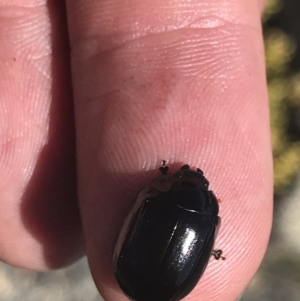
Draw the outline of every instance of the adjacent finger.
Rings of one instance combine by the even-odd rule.
[[[40,0],[22,1],[0,1],[0,42],[1,46],[0,67],[0,89],[1,93],[0,110],[0,242],[0,259],[10,264],[31,269],[57,268],[72,262],[82,255],[83,247],[81,227],[77,204],[72,97],[69,67],[69,52],[67,30],[64,7],[61,1],[44,1]]]

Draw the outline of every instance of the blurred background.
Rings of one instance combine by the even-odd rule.
[[[274,162],[274,183],[275,187],[274,204],[274,215],[273,228],[267,252],[260,268],[240,301],[300,301],[300,46],[300,0],[268,0],[263,20],[267,72],[271,117],[272,138]]]
[[[300,0],[268,0],[263,20],[267,73],[269,92],[271,116],[272,137],[274,160],[275,205],[273,230],[267,252],[261,267],[242,297],[240,301],[300,301],[300,49],[298,45],[300,40]],[[28,271],[14,268],[0,262],[0,301],[103,301],[96,289],[87,266],[87,262],[85,258],[76,264],[66,269],[44,273]]]

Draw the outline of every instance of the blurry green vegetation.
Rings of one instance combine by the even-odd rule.
[[[283,3],[281,0],[268,0],[263,20],[264,22],[264,33],[267,73],[271,115],[272,141],[274,161],[274,176],[275,194],[280,194],[292,181],[299,170],[300,164],[300,137],[291,137],[289,125],[290,125],[291,112],[300,109],[300,72],[291,71],[291,63],[296,49],[296,45],[293,38],[278,28],[268,26],[268,21],[273,17],[281,10]]]

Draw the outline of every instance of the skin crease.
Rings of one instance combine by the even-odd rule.
[[[268,109],[260,16],[264,2],[250,0],[146,1],[88,0],[66,1],[66,10],[62,1],[28,0],[0,1],[0,92],[0,175],[0,258],[11,265],[39,270],[62,267],[75,261],[86,251],[97,287],[106,300],[127,300],[115,282],[112,267],[112,251],[124,218],[133,204],[136,194],[156,176],[162,159],[166,159],[172,172],[185,163],[202,169],[210,182],[210,187],[221,200],[220,209],[222,224],[215,246],[223,250],[226,261],[210,261],[207,269],[199,284],[185,300],[234,301],[244,290],[259,266],[268,242],[272,216],[272,167]],[[85,242],[84,248],[76,191],[78,195]],[[76,135],[77,179],[75,161],[75,137]],[[73,116],[73,102],[75,113],[75,130]]]

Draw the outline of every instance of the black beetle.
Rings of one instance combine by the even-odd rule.
[[[218,215],[219,209],[218,201],[213,192],[208,189],[209,183],[200,169],[193,170],[186,164],[173,174],[169,173],[165,160],[163,164],[160,168],[161,175],[156,178],[152,183],[141,191],[134,206],[124,223],[115,248],[113,261],[115,274],[120,287],[129,298],[136,301],[177,301],[188,295],[195,286],[206,268],[211,254],[217,259],[223,258],[221,250],[212,250],[221,220]]]

